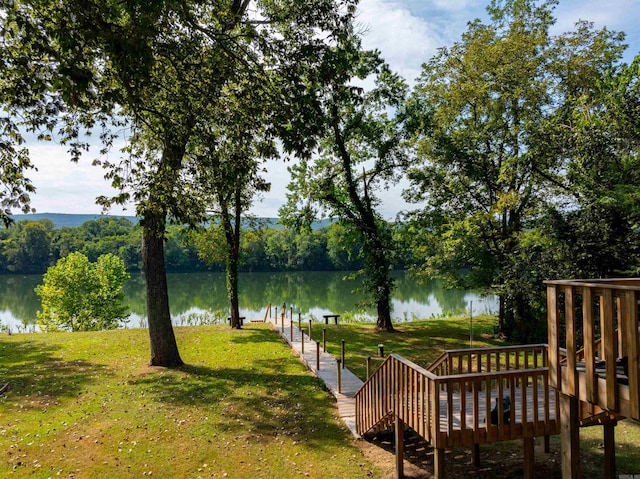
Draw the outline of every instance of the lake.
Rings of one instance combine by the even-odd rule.
[[[251,319],[262,319],[269,303],[280,310],[283,302],[296,313],[301,313],[304,319],[321,319],[323,314],[342,314],[344,320],[357,321],[374,321],[376,309],[361,307],[362,296],[354,291],[362,284],[357,280],[344,280],[349,272],[297,272],[293,273],[240,273],[240,299],[241,315]],[[497,312],[497,304],[495,296],[483,297],[471,291],[444,289],[441,281],[436,280],[420,285],[404,271],[393,272],[397,283],[392,300],[393,320],[397,322],[468,313],[471,305],[474,315]],[[168,273],[168,282],[172,319],[174,325],[207,324],[223,321],[229,314],[224,273]],[[33,290],[42,280],[41,275],[0,275],[0,325],[8,326],[13,332],[35,329],[36,312],[40,309],[39,299]],[[144,284],[143,275],[134,275],[125,286],[126,299],[132,313],[126,327],[146,327]]]

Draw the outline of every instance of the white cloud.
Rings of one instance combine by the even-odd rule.
[[[76,164],[71,162],[65,148],[55,144],[37,143],[29,146],[31,157],[38,171],[27,172],[36,189],[36,193],[31,196],[32,207],[38,212],[51,212],[89,214],[101,214],[101,206],[95,204],[95,198],[100,195],[113,195],[117,193],[104,178],[104,171],[99,167],[90,165],[93,157],[92,151],[88,153]],[[128,207],[125,213],[121,207],[114,207],[110,212],[114,214],[134,214],[134,207]]]
[[[636,0],[609,0],[606,2],[590,0],[591,1],[579,1],[561,2],[556,9],[557,22],[556,27],[562,31],[567,31],[572,29],[575,23],[579,20],[586,20],[594,22],[597,26],[601,27],[606,26],[611,29],[618,29],[617,25],[621,25],[631,17],[638,21],[638,10],[640,7],[640,2]]]
[[[430,25],[427,21],[415,15],[406,7],[397,2],[392,2],[384,0],[363,0],[359,8],[358,22],[362,27],[363,33],[363,46],[368,49],[378,48],[383,56],[393,69],[399,73],[409,82],[413,82],[419,73],[421,64],[429,59],[442,43],[442,39],[438,34],[434,26]]]

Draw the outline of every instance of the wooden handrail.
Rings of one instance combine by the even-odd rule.
[[[484,371],[488,372],[515,369],[528,369],[547,366],[547,344],[534,344],[532,345],[522,345],[499,347],[450,350],[445,352],[429,366],[428,370],[439,376],[454,374],[464,374]]]
[[[546,366],[542,367],[471,373],[438,375],[413,363],[392,353],[356,393],[356,428],[361,435],[378,426],[388,425],[396,416],[435,447],[447,447],[457,445],[469,445],[523,437],[553,434],[557,432],[557,400],[548,387],[549,372]],[[538,349],[542,344],[530,347],[512,347],[510,351]],[[505,412],[503,399],[508,397],[511,408]],[[497,404],[497,419],[492,421],[493,404]]]
[[[612,415],[623,415],[640,420],[640,341],[639,326],[640,279],[611,279],[605,280],[546,281],[549,337],[549,361],[551,385],[567,395],[575,397]],[[628,366],[625,370],[626,380],[621,389],[615,361],[625,356]],[[596,359],[604,360],[604,374],[599,374],[596,370]]]

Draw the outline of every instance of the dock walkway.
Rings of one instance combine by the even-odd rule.
[[[296,321],[291,322],[290,318],[281,318],[272,318],[268,320],[272,327],[288,344],[310,371],[325,383],[326,387],[336,399],[340,417],[354,436],[359,439],[356,427],[355,394],[362,387],[363,383],[359,378],[348,369],[341,367],[340,371],[341,381],[340,392],[338,388],[338,364],[337,359],[322,350],[322,346],[314,340],[310,340],[308,335],[297,327]],[[304,341],[304,354],[302,351]]]

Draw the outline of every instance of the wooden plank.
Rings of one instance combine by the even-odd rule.
[[[616,348],[615,353],[615,357],[619,358],[626,355],[624,348],[623,337],[624,332],[624,328],[622,318],[623,310],[624,306],[622,303],[621,298],[617,293],[614,296],[615,309],[614,307],[616,313],[615,318],[614,326],[616,329],[617,335],[617,339],[615,343]]]
[[[528,437],[528,417],[529,405],[527,402],[527,393],[526,380],[523,381],[523,386],[521,389],[521,399],[520,403],[521,409],[521,420],[523,428],[522,433],[524,437]],[[515,416],[514,421],[515,423]]]
[[[617,336],[614,326],[614,305],[612,293],[611,289],[604,289],[601,301],[601,316],[603,319],[603,340],[605,351],[604,358],[606,362],[605,368],[606,370],[606,408],[614,412],[618,410],[617,398],[616,349]]]
[[[431,389],[431,400],[432,422],[433,425],[432,430],[432,436],[431,441],[436,447],[440,444],[437,442],[439,438],[441,424],[440,423],[440,406],[439,389],[440,391],[439,383],[433,382],[433,386]]]
[[[405,426],[403,421],[396,416],[395,423],[395,447],[396,477],[398,479],[404,479],[404,430]]]
[[[434,479],[445,479],[445,452],[444,448],[434,448]]]
[[[565,392],[574,396],[577,394],[577,384],[576,353],[577,350],[576,341],[575,306],[574,301],[573,287],[568,287],[563,289],[565,300],[565,315],[566,337],[567,365],[567,388]]]
[[[616,473],[615,446],[615,423],[605,423],[603,426],[605,461],[604,470],[605,468],[605,479],[617,479]]]
[[[463,437],[466,435],[465,431],[467,428],[467,403],[466,384],[462,378],[458,384],[459,385],[460,405],[460,425]]]
[[[559,343],[559,318],[557,308],[557,288],[553,285],[547,285],[547,304],[548,326],[548,341],[549,347],[548,351],[549,373],[549,377],[550,385],[558,389],[560,388],[560,378]]]
[[[491,396],[492,398],[491,389],[492,391],[491,379],[485,382],[485,414],[486,434],[488,442],[493,442],[494,438],[494,434],[495,428],[491,424],[490,416],[491,406]]]
[[[536,477],[535,470],[534,439],[532,437],[525,437],[523,441],[524,453],[524,479],[533,479]]]
[[[597,390],[597,386],[595,366],[595,351],[594,344],[595,338],[593,308],[593,296],[590,288],[584,287],[582,291],[583,330],[584,344],[584,359],[586,367],[585,369],[586,373],[585,379],[587,396],[588,401],[596,404],[598,395]]]
[[[563,479],[577,479],[581,478],[579,450],[579,430],[578,399],[561,393],[559,398],[560,406],[560,420],[561,426],[560,430],[561,438],[561,467]]]
[[[626,327],[626,332],[625,336],[627,341],[628,360],[629,398],[631,417],[637,420],[640,420],[640,366],[639,361],[640,351],[638,327],[638,305],[635,291],[627,291],[625,294],[625,301],[626,305],[625,310],[626,316],[624,320]]]

